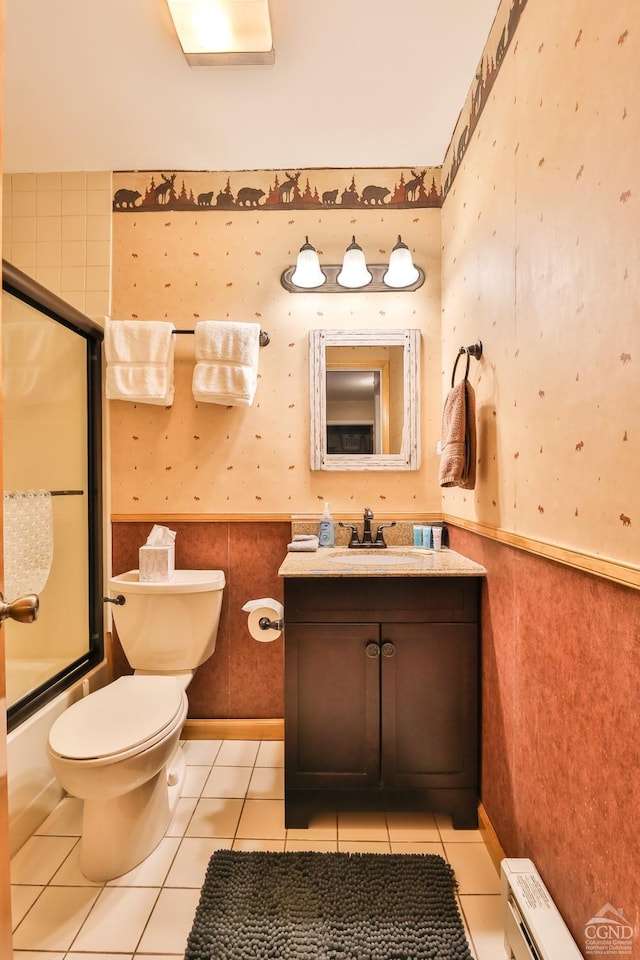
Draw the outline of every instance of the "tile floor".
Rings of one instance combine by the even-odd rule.
[[[13,858],[11,868],[15,960],[182,960],[208,861],[215,849],[302,850],[441,854],[454,867],[459,886],[459,902],[475,960],[504,960],[498,876],[478,831],[454,831],[447,818],[428,814],[329,814],[316,818],[309,830],[285,830],[283,823],[283,744],[279,741],[226,741],[186,741],[187,774],[178,808],[163,840],[146,861],[124,876],[104,884],[87,881],[77,866],[82,802],[66,797]]]

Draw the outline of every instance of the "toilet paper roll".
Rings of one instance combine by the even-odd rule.
[[[242,609],[248,613],[248,627],[251,637],[260,642],[270,642],[278,638],[283,630],[270,628],[263,629],[260,625],[260,620],[265,618],[269,621],[282,621],[284,616],[284,607],[280,602],[272,598],[261,598],[246,602]]]

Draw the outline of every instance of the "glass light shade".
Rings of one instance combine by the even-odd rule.
[[[187,59],[194,58],[192,65],[207,65],[203,58],[207,55],[212,55],[212,63],[216,63],[215,57],[226,53],[237,57],[243,54],[265,55],[272,53],[273,43],[268,4],[268,0],[167,0],[178,38]]]
[[[291,282],[300,288],[311,289],[321,286],[325,283],[327,278],[320,268],[319,258],[315,249],[309,242],[308,237],[306,237],[305,244],[301,247],[297,258],[295,270],[291,277]]]
[[[346,288],[355,289],[363,287],[369,284],[372,279],[372,275],[368,269],[362,248],[356,242],[354,236],[350,245],[347,249],[344,256],[342,267],[336,278],[338,284]]]
[[[418,280],[420,275],[413,263],[411,254],[406,244],[403,243],[400,236],[398,236],[398,241],[394,247],[391,254],[388,268],[383,277],[384,284],[392,288],[402,288],[410,285],[414,283]]]

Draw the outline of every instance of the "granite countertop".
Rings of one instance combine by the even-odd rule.
[[[450,549],[436,551],[406,546],[392,546],[382,550],[368,549],[350,549],[346,547],[322,548],[312,552],[288,552],[277,573],[282,577],[335,577],[477,577],[486,575],[486,568]]]

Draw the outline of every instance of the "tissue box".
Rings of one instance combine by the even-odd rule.
[[[139,548],[139,581],[144,582],[158,582],[170,580],[174,574],[175,566],[175,544],[158,546],[144,546]]]

